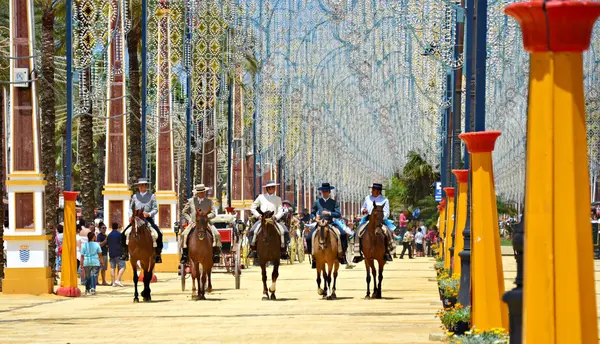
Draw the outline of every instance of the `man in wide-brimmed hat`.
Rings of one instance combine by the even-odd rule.
[[[181,263],[184,264],[188,261],[188,250],[187,243],[188,235],[195,226],[196,209],[199,209],[203,212],[208,213],[207,217],[209,220],[215,217],[215,214],[213,210],[213,201],[206,197],[206,192],[211,189],[203,184],[199,184],[194,187],[194,196],[188,200],[182,211],[182,215],[187,219],[188,225],[180,237],[182,250]],[[222,246],[219,232],[212,224],[208,224],[213,238],[213,262],[218,263],[220,260],[221,246]]]
[[[130,223],[123,232],[122,237],[123,255],[120,259],[125,260],[129,260],[127,241],[128,231],[131,226],[131,223],[133,219],[134,212],[138,210],[143,210],[143,212],[145,219],[156,232],[158,236],[156,239],[156,255],[155,259],[156,263],[162,263],[161,254],[163,246],[162,233],[155,223],[153,218],[158,212],[158,207],[155,195],[148,190],[149,182],[146,178],[140,178],[134,185],[138,187],[138,192],[133,195],[131,201],[129,211]]]
[[[331,195],[331,191],[336,188],[325,181],[318,189],[322,196],[315,201],[312,208],[311,217],[319,220],[322,218],[329,219],[338,240],[338,259],[341,264],[347,264],[345,256],[347,245],[347,234],[345,231],[335,219],[341,219],[341,213],[338,201],[330,197]],[[312,255],[312,241],[314,234],[316,231],[316,225],[310,232],[307,239],[307,248]],[[316,264],[313,259],[313,268],[316,268]]]
[[[263,213],[270,211],[275,213],[273,216],[277,222],[284,214],[281,198],[275,195],[276,187],[278,185],[275,181],[271,180],[264,185],[265,192],[259,195],[253,203],[251,207],[251,211],[254,217],[258,219],[248,233],[248,237],[250,238],[250,244],[251,252],[248,257],[251,258],[257,258],[256,249],[256,238],[260,229],[261,221],[259,221]],[[286,229],[280,223],[276,222],[276,227],[278,230],[281,237],[281,259],[288,259],[285,244],[285,235]]]
[[[381,183],[373,183],[371,187],[371,194],[365,198],[362,208],[362,214],[365,215],[362,219],[358,227],[359,245],[359,249],[353,260],[356,264],[357,263],[364,259],[362,255],[362,242],[360,239],[368,223],[368,219],[375,205],[379,206],[383,206],[384,218],[384,222],[383,226],[388,229],[383,231],[386,235],[386,251],[384,259],[387,261],[392,261],[391,253],[393,249],[394,240],[392,231],[395,227],[392,221],[388,219],[390,214],[389,205],[389,201],[382,193],[383,188]]]

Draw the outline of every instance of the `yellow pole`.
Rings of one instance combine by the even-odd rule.
[[[548,1],[514,4],[506,8],[506,13],[516,18],[522,26],[525,48],[530,54],[530,73],[527,130],[527,160],[525,204],[526,208],[524,263],[524,339],[530,343],[598,343],[598,334],[593,259],[589,214],[590,200],[583,80],[582,52],[589,48],[593,25],[600,14],[600,2]],[[565,223],[565,216],[572,220]],[[541,30],[539,23],[545,26]]]
[[[75,201],[79,192],[74,192],[64,191],[64,224],[63,239],[62,254],[61,277],[61,284],[56,293],[57,295],[71,297],[76,297],[81,296],[81,293],[78,284],[76,250],[76,212]]]
[[[446,215],[446,231],[444,241],[444,249],[445,253],[444,258],[444,269],[450,269],[452,262],[452,258],[450,252],[450,248],[452,245],[452,234],[454,227],[454,187],[448,187],[443,189],[446,194],[448,202],[447,210],[445,211]]]
[[[443,240],[440,240],[440,244],[438,248],[438,255],[439,259],[444,257],[445,243],[445,234],[446,212],[446,202],[444,197],[440,203],[441,210],[440,213],[440,225],[439,232],[440,238]]]
[[[458,190],[456,220],[453,265],[453,275],[460,276],[461,272],[461,261],[456,257],[459,257],[459,253],[464,250],[464,240],[463,233],[466,223],[468,179],[469,170],[454,170],[452,171],[456,178],[458,183]]]
[[[471,259],[472,293],[472,325],[481,330],[488,330],[492,328],[508,328],[508,312],[506,304],[501,301],[505,290],[501,256],[496,199],[491,152],[493,151],[496,139],[500,136],[500,132],[491,132],[474,132],[458,135],[464,141],[471,156],[472,179],[471,200],[472,198]]]

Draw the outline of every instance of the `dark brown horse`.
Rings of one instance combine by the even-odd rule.
[[[384,257],[386,249],[386,242],[383,224],[384,215],[383,210],[383,206],[374,205],[374,207],[369,218],[369,222],[366,230],[362,236],[362,247],[367,273],[366,281],[367,283],[367,288],[366,299],[371,298],[370,289],[371,274],[373,277],[374,286],[373,295],[374,298],[380,299],[382,293],[381,289],[383,277],[383,271],[385,263]],[[378,262],[378,274],[376,273],[375,260]]]
[[[273,217],[274,213],[270,211],[263,213],[261,220],[261,229],[256,238],[257,250],[259,263],[261,267],[263,286],[263,300],[276,300],[275,292],[276,290],[276,281],[279,275],[278,271],[280,263],[281,251],[281,240],[280,235],[276,227],[276,221]],[[267,290],[267,275],[266,266],[269,261],[273,264],[272,281],[271,287]],[[269,291],[271,294],[269,297]]]
[[[144,288],[141,294],[144,301],[151,301],[151,296],[150,283],[153,276],[153,271],[155,264],[155,250],[153,246],[153,240],[150,227],[145,220],[143,210],[137,210],[132,219],[131,231],[129,235],[129,245],[130,263],[133,270],[133,278],[135,290],[134,295],[134,302],[139,302],[138,293],[138,276],[137,271],[139,260],[143,273],[143,278]]]
[[[211,273],[213,265],[213,259],[212,255],[213,249],[213,239],[210,233],[208,218],[208,213],[202,211],[198,209],[196,212],[196,222],[195,227],[190,233],[188,245],[189,251],[189,255],[192,271],[193,288],[192,289],[192,299],[199,300],[206,300],[205,293],[212,293]],[[198,285],[198,292],[196,295],[196,285]],[[208,288],[206,288],[207,277],[208,279]],[[202,269],[200,276],[200,265]]]
[[[317,220],[317,228],[315,232],[312,244],[314,254],[313,257],[316,261],[318,294],[329,300],[336,299],[336,283],[339,269],[338,252],[338,244],[337,237],[333,230],[329,225],[329,220]],[[323,274],[324,284],[324,291],[321,287],[321,273]],[[331,285],[332,275],[333,270],[333,288]],[[327,263],[327,271],[324,269]]]

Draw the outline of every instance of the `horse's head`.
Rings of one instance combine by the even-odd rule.
[[[372,226],[374,226],[376,234],[377,234],[381,233],[381,229],[383,224],[384,218],[384,210],[383,212],[384,205],[377,205],[374,203],[372,212],[371,212],[370,216],[369,221]]]
[[[134,215],[136,217],[141,219],[145,219],[144,212],[144,210],[142,209],[137,209],[139,210],[135,210]]]
[[[208,219],[208,212],[209,211],[205,212],[200,209],[197,209],[196,212],[196,222],[199,226],[201,228],[205,228],[207,227]]]

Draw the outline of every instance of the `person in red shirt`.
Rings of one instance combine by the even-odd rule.
[[[432,247],[431,249],[432,244],[437,242],[437,229],[435,225],[430,228],[425,236],[426,248],[426,253],[429,257],[433,256]]]
[[[406,232],[407,228],[408,222],[405,212],[405,210],[404,210],[400,213],[399,220],[399,224],[400,236],[403,237]]]

